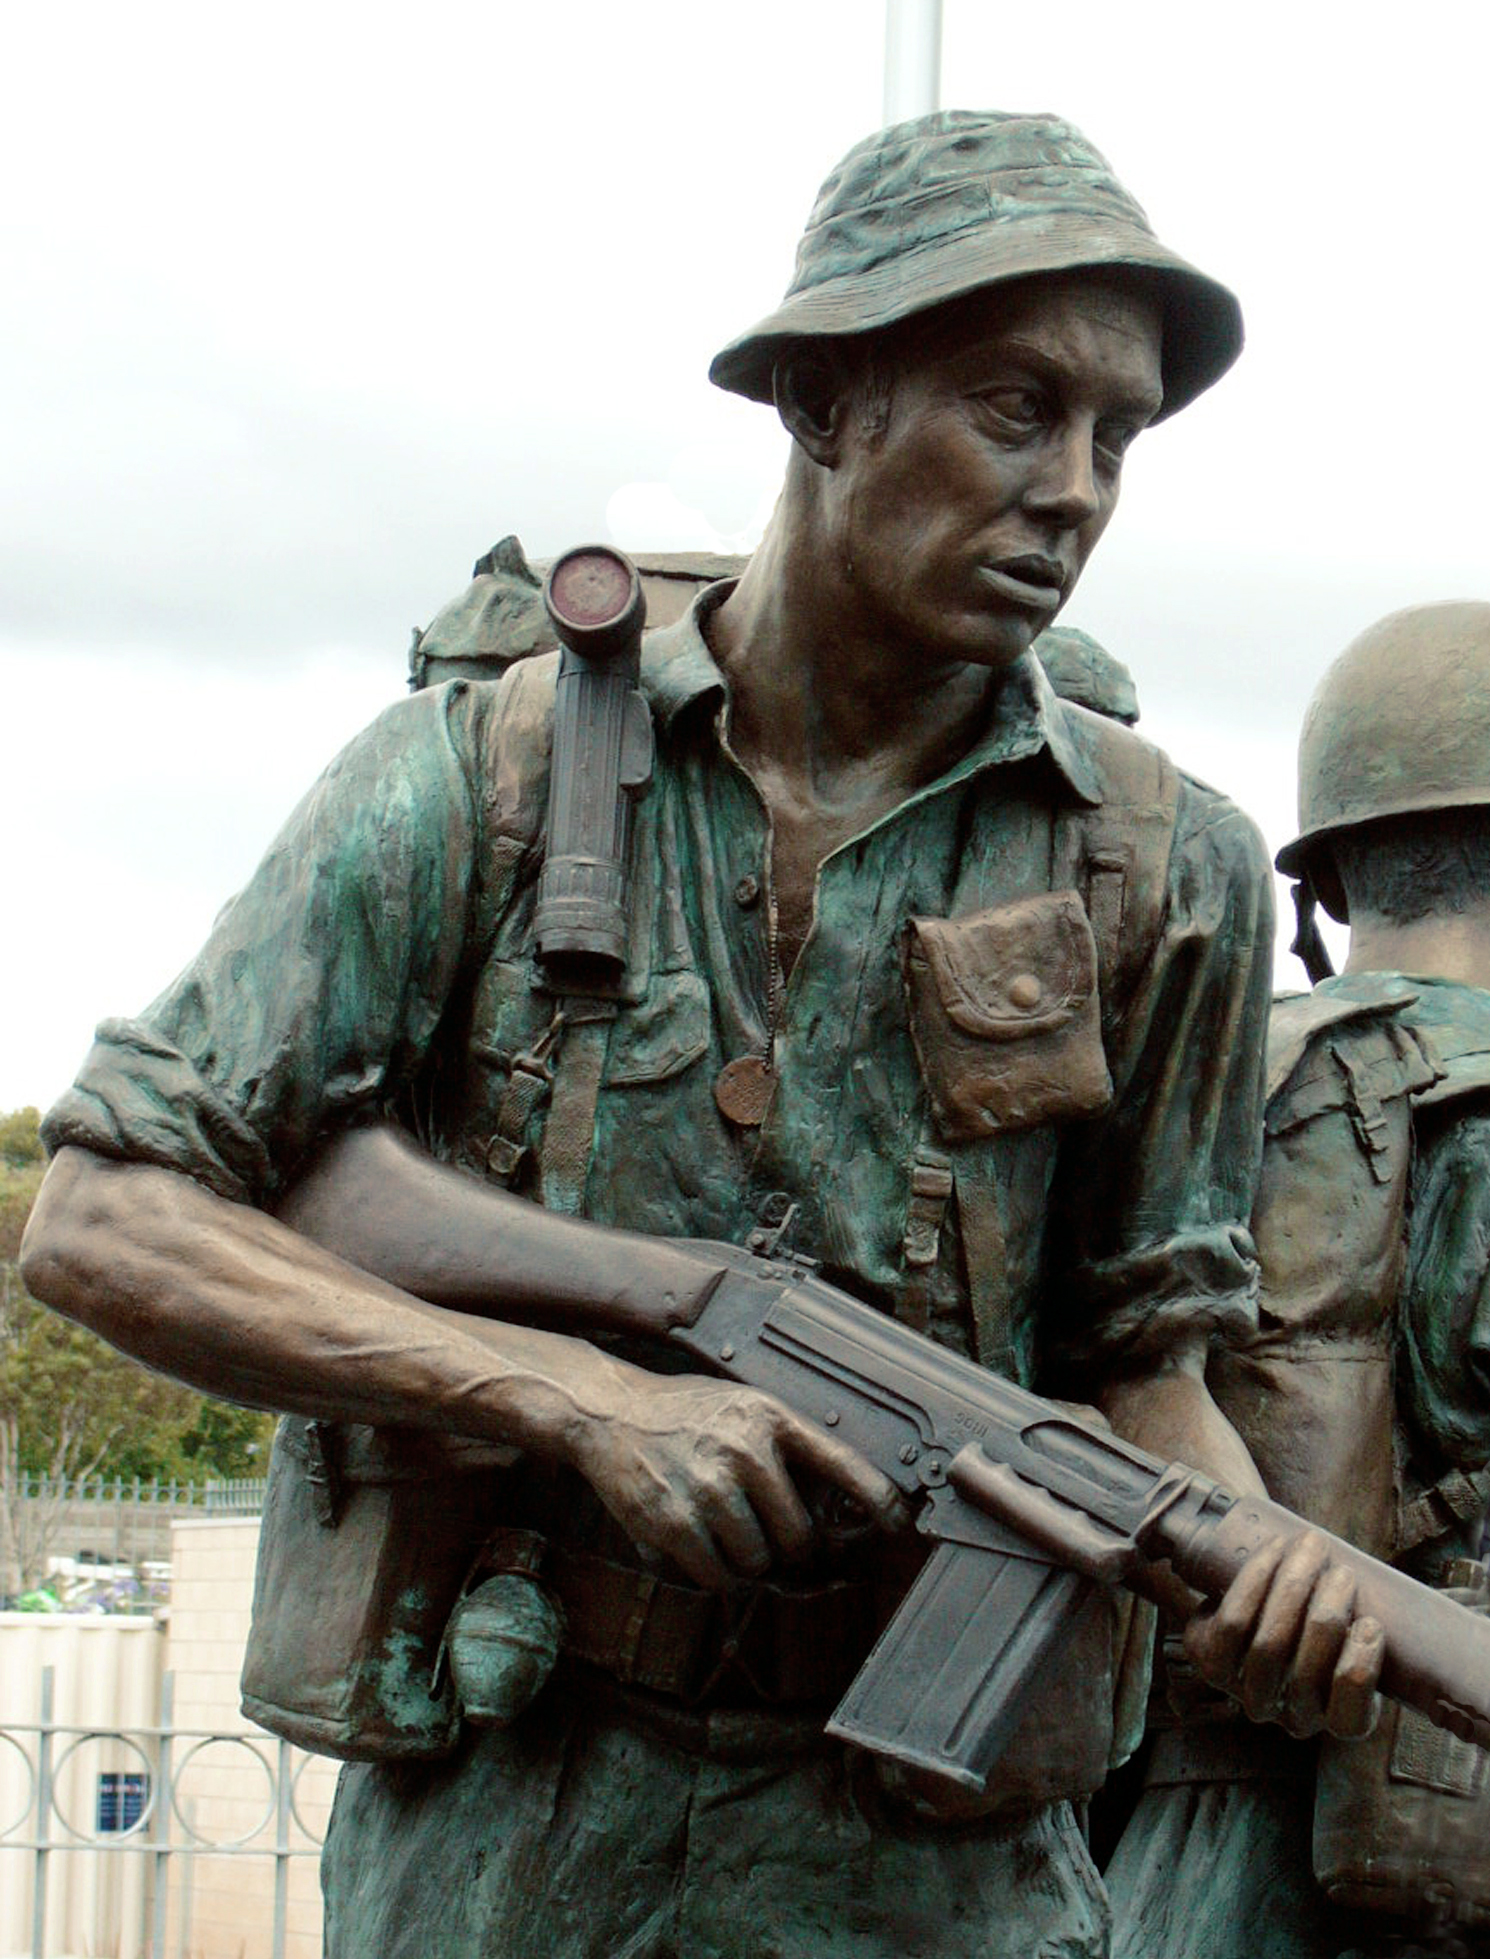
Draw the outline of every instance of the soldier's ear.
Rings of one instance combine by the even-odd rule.
[[[1327,848],[1320,848],[1311,854],[1306,875],[1320,904],[1327,914],[1338,923],[1349,924],[1350,918],[1347,892],[1335,855]]]
[[[852,372],[841,351],[830,343],[799,343],[789,346],[776,360],[773,370],[773,394],[777,412],[787,431],[812,460],[827,468],[835,467],[847,417],[851,410]]]

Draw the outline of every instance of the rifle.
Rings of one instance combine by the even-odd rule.
[[[1163,1462],[1060,1406],[957,1355],[826,1282],[806,1259],[776,1252],[791,1219],[758,1250],[699,1240],[664,1240],[561,1217],[441,1166],[376,1129],[349,1132],[311,1169],[288,1208],[291,1223],[331,1249],[415,1293],[467,1311],[488,1291],[493,1245],[501,1243],[501,1317],[587,1334],[611,1332],[663,1343],[699,1370],[764,1390],[861,1451],[917,1506],[917,1527],[936,1547],[831,1718],[829,1733],[980,1790],[1024,1711],[1027,1690],[1095,1585],[1146,1589],[1148,1567],[1161,1562],[1206,1598],[1219,1598],[1253,1551],[1312,1526],[1268,1498],[1234,1495],[1185,1465]],[[1378,1619],[1386,1634],[1382,1689],[1464,1740],[1490,1747],[1490,1621],[1323,1531],[1333,1560],[1354,1574],[1358,1609]]]
[[[1026,1690],[1094,1584],[1143,1588],[1144,1566],[1161,1560],[1206,1598],[1219,1598],[1255,1549],[1312,1526],[1267,1497],[1235,1496],[1195,1470],[1162,1461],[853,1299],[798,1262],[701,1242],[687,1249],[718,1266],[716,1281],[671,1315],[665,1337],[701,1368],[771,1393],[859,1449],[919,1505],[917,1526],[937,1547],[835,1711],[827,1732],[979,1790],[1023,1714]],[[1382,1690],[1467,1742],[1490,1747],[1490,1621],[1323,1531],[1332,1557],[1356,1578],[1357,1610],[1380,1621],[1387,1637]]]

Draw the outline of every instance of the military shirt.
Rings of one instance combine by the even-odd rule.
[[[636,812],[627,979],[614,1016],[577,1031],[602,1053],[588,1160],[563,1196],[593,1219],[647,1231],[739,1240],[782,1227],[841,1284],[995,1364],[1054,1379],[1253,1322],[1255,1271],[1247,1222],[1260,1147],[1260,1076],[1272,936],[1269,878],[1255,831],[1224,798],[1175,773],[1139,739],[1058,701],[1032,657],[991,683],[986,730],[960,761],[822,863],[812,932],[783,987],[772,972],[771,821],[754,783],[729,752],[727,690],[705,640],[713,591],[682,621],[645,641],[641,680],[655,724],[656,770]],[[494,683],[453,682],[395,706],[332,763],[186,971],[137,1020],[106,1023],[77,1083],[47,1119],[46,1138],[183,1171],[238,1202],[270,1203],[328,1131],[392,1111],[438,1154],[481,1174],[511,1161],[505,1117],[516,1063],[554,1057],[557,1099],[577,1058],[532,953],[555,662],[536,657]],[[755,1951],[1023,1955],[1035,1947],[1098,1959],[1107,1951],[1105,1900],[1068,1802],[1100,1779],[1113,1726],[1102,1671],[1083,1660],[1054,1750],[1043,1726],[1024,1808],[950,1832],[899,1809],[855,1751],[768,1739],[741,1761],[679,1752],[629,1715],[549,1692],[512,1728],[472,1731],[448,1763],[348,1767],[324,1861],[328,1951],[474,1959]],[[721,1069],[742,1055],[770,1056],[775,1092],[759,1130],[729,1122],[713,1093]],[[514,1187],[552,1200],[551,1105],[530,1113]],[[1114,742],[1142,788],[1128,823],[1103,826]]]
[[[1063,838],[1102,800],[1101,739],[1139,740],[1057,699],[1031,656],[994,681],[985,732],[952,767],[824,860],[812,932],[783,988],[771,974],[771,824],[759,791],[728,749],[728,691],[707,647],[707,615],[728,588],[713,587],[681,622],[646,637],[641,680],[657,734],[656,772],[636,814],[630,966],[605,1048],[582,1210],[618,1227],[742,1241],[795,1206],[791,1242],[864,1297],[901,1310],[914,1292],[930,1330],[963,1350],[975,1345],[968,1234],[993,1240],[1008,1339],[997,1359],[1027,1375],[1105,1364],[1208,1329],[1249,1325],[1256,1277],[1247,1220],[1259,1153],[1260,1071],[1272,937],[1269,884],[1255,830],[1224,797],[1179,777],[1151,940],[1102,976],[1099,1046],[1111,1080],[1066,1098],[1047,1081],[1071,1035],[1064,931],[1016,909],[1062,879]],[[106,1022],[76,1084],[47,1118],[46,1139],[181,1170],[236,1201],[268,1204],[328,1131],[394,1108],[440,1156],[483,1169],[515,1057],[532,1052],[554,1020],[531,945],[555,660],[538,657],[493,683],[453,682],[395,705],[348,747],[306,797],[192,965],[136,1020]],[[929,1088],[922,1066],[935,1032],[911,1025],[905,944],[911,919],[954,921],[933,1013],[959,1022],[951,1037],[1023,1086],[977,1134]],[[712,1087],[731,1058],[770,1052],[777,1087],[763,1126],[744,1130],[721,1115]]]

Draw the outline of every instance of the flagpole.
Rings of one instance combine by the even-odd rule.
[[[886,22],[883,113],[886,125],[929,113],[940,107],[942,0],[886,0]]]

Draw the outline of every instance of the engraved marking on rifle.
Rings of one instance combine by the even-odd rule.
[[[989,1434],[991,1426],[987,1421],[979,1419],[970,1412],[962,1409],[957,1409],[952,1412],[951,1422],[954,1427],[966,1433],[980,1438]]]

